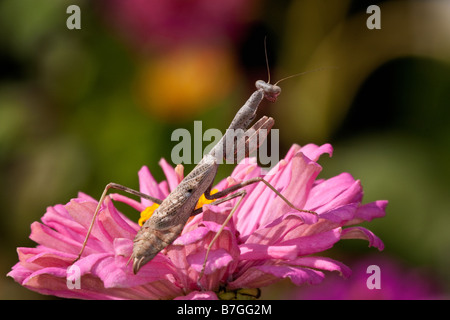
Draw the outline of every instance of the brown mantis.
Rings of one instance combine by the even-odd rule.
[[[267,64],[269,76],[268,83],[261,80],[256,81],[256,90],[236,114],[225,134],[222,138],[212,149],[164,200],[158,199],[151,196],[115,183],[109,183],[105,188],[97,206],[91,223],[79,254],[76,260],[80,258],[86,245],[97,215],[109,189],[117,189],[151,201],[160,205],[142,226],[134,238],[133,252],[130,258],[133,262],[133,274],[137,273],[139,269],[151,260],[162,250],[171,244],[181,233],[189,218],[202,212],[202,208],[194,209],[203,193],[208,200],[215,200],[211,205],[216,205],[234,198],[240,197],[228,215],[221,227],[208,246],[199,279],[203,276],[209,253],[213,245],[239,206],[247,191],[241,188],[254,183],[262,182],[274,192],[293,209],[303,212],[315,214],[313,211],[298,209],[268,182],[261,177],[257,177],[234,185],[211,195],[211,189],[220,163],[223,157],[228,159],[232,157],[236,160],[238,151],[245,150],[245,156],[260,146],[274,124],[273,118],[264,116],[255,123],[251,128],[247,129],[255,117],[259,105],[264,98],[274,103],[282,90],[277,84],[285,78],[274,84],[270,84],[270,72]]]

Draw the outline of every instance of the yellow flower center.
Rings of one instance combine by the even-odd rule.
[[[141,212],[140,217],[138,223],[141,227],[145,222],[145,221],[149,219],[157,208],[159,207],[159,204],[155,203],[154,204],[146,208]],[[195,209],[198,209],[202,207],[206,204],[212,203],[214,200],[207,200],[204,194],[202,194],[197,203]],[[211,190],[211,194],[217,193],[219,191],[216,189]]]

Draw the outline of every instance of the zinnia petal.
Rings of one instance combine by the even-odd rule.
[[[369,247],[373,246],[377,248],[381,251],[384,249],[384,245],[380,238],[377,237],[374,233],[367,229],[366,228],[357,226],[358,227],[353,227],[345,228],[342,233],[342,239],[358,239],[367,240],[369,243]]]
[[[323,280],[324,274],[319,271],[307,268],[300,268],[289,266],[264,265],[260,266],[249,267],[239,278],[234,281],[228,283],[228,288],[232,290],[240,288],[257,288],[267,286],[275,282],[279,281],[279,279],[289,278],[294,284],[299,285],[306,283],[313,284],[318,284]]]
[[[370,221],[376,218],[380,218],[385,216],[386,212],[385,212],[388,202],[385,200],[381,200],[373,202],[361,206],[358,208],[354,219],[348,222],[346,225],[352,225],[360,223],[366,221]]]
[[[330,144],[326,144],[319,146],[318,146],[314,144],[308,144],[302,147],[301,146],[300,152],[301,152],[307,157],[313,161],[318,162],[319,158],[321,155],[326,153],[331,157],[333,153],[333,148]]]
[[[193,291],[188,294],[189,295],[177,297],[173,300],[218,300],[218,298],[216,294],[214,292],[210,291]]]
[[[149,171],[148,167],[144,166],[138,171],[139,180],[140,192],[147,194],[159,199],[163,199],[168,195],[163,193],[158,184]],[[142,198],[141,203],[146,207],[152,206],[153,202]]]
[[[360,202],[362,198],[362,188],[359,180],[355,180],[349,173],[343,173],[339,175],[324,181],[322,181],[317,184],[311,189],[311,193],[305,206],[309,209],[320,213],[328,211],[338,206],[344,205],[349,203]]]

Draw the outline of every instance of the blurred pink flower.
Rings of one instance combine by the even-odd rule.
[[[250,21],[256,8],[257,1],[239,0],[218,1],[200,0],[168,0],[164,1],[152,0],[129,0],[125,1],[109,0],[104,3],[103,11],[109,17],[112,24],[127,38],[140,47],[145,47],[150,44],[155,47],[168,47],[184,43],[209,42],[220,41],[224,38],[234,38],[240,35],[243,26]]]
[[[402,265],[393,258],[381,257],[375,255],[371,255],[367,257],[359,260],[352,264],[353,273],[349,279],[343,280],[336,277],[328,277],[323,283],[318,286],[307,288],[300,288],[286,297],[286,299],[315,300],[416,300],[439,299],[448,299],[439,288],[435,280],[421,270],[413,268],[408,268]],[[373,270],[369,269],[369,266],[378,266],[379,275],[379,279],[374,281],[371,277],[375,275]],[[371,286],[378,280],[379,288]],[[368,287],[367,282],[369,282],[371,288]]]
[[[204,275],[199,282],[199,276],[207,247],[237,199],[216,206],[204,205],[203,212],[187,223],[181,236],[146,265],[135,276],[127,263],[132,251],[133,239],[139,227],[116,209],[111,200],[122,201],[141,211],[152,204],[144,199],[140,203],[122,195],[114,194],[107,197],[81,259],[74,264],[79,270],[81,289],[69,289],[67,285],[67,270],[79,251],[97,203],[94,199],[82,194],[65,205],[50,207],[42,218],[42,223],[33,222],[30,238],[39,244],[36,248],[18,248],[19,261],[8,275],[24,286],[40,293],[72,298],[103,299],[217,299],[219,291],[225,288],[230,291],[245,288],[261,288],[287,277],[296,285],[320,283],[325,276],[321,270],[336,271],[345,277],[350,276],[350,269],[340,262],[316,254],[328,249],[341,239],[365,239],[372,246],[383,249],[383,242],[366,228],[352,225],[384,216],[387,201],[376,201],[365,205],[361,204],[363,192],[359,181],[345,173],[327,180],[315,180],[322,168],[316,162],[323,153],[332,154],[332,147],[328,144],[320,146],[310,144],[301,148],[295,144],[284,157],[265,178],[297,207],[315,211],[318,216],[293,210],[262,183],[247,186],[247,194],[235,214],[213,246],[209,256]],[[164,199],[183,177],[162,159],[161,165],[168,180],[158,184],[151,175],[146,166],[139,171],[140,191]],[[262,170],[251,160],[237,166],[229,179],[222,180],[215,188],[221,190],[234,183],[263,175]]]

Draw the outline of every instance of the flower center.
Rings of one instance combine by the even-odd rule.
[[[225,288],[221,288],[217,293],[218,298],[221,300],[255,300],[259,298],[261,294],[261,290],[258,288],[245,288],[233,290],[229,290]]]

